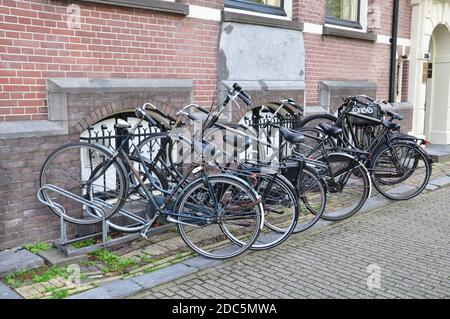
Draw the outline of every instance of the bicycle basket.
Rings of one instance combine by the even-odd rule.
[[[353,105],[351,110],[353,113],[357,113],[375,119],[381,119],[381,108],[379,105],[359,96],[358,101],[352,101]],[[375,123],[368,120],[357,118],[349,115],[349,121],[352,125],[359,126],[373,126]]]

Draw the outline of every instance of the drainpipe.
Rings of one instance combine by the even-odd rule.
[[[392,23],[391,56],[390,74],[389,95],[389,102],[391,103],[395,102],[395,93],[396,71],[396,65],[397,43],[398,29],[399,7],[399,0],[393,0],[393,14]]]

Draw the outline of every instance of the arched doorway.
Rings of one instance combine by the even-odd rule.
[[[427,82],[427,90],[425,108],[425,116],[424,135],[434,144],[450,144],[450,30],[445,24],[439,24],[434,30],[430,42],[429,51],[431,54],[431,64]]]

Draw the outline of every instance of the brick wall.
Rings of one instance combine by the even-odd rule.
[[[30,1],[0,0],[0,121],[47,119],[45,78],[52,77],[146,78],[194,78],[194,102],[209,104],[216,86],[216,66],[218,31],[218,23],[208,21],[175,16],[144,10],[136,10],[104,5],[81,4],[81,29],[68,29],[67,24],[67,3],[58,1],[36,0]],[[378,98],[387,98],[387,65],[389,61],[389,45],[381,45],[337,37],[323,37],[305,33],[306,54],[307,104],[318,103],[318,80],[342,79],[375,81],[380,87]],[[318,24],[324,24],[325,0],[314,1],[298,0],[293,3],[294,20]],[[378,13],[379,25],[374,31],[380,34],[389,36],[391,32],[392,1],[369,0],[369,4]],[[410,0],[401,0],[399,36],[409,38],[411,13]],[[223,0],[185,0],[181,2],[218,9],[223,8]],[[360,71],[355,73],[355,64]]]
[[[389,93],[390,45],[334,36],[327,36],[305,33],[306,61],[306,87],[307,105],[319,105],[319,82],[325,80],[374,82],[378,85],[377,99],[388,99]],[[372,23],[369,14],[369,29],[373,29],[374,33],[387,36],[391,36],[392,16],[392,1],[371,0],[368,5],[376,8],[375,13],[381,21]],[[301,0],[295,11],[299,20],[306,22],[318,24],[324,24],[325,0],[321,0],[312,2]],[[410,0],[400,0],[400,10],[399,37],[410,38],[411,11]],[[407,72],[405,75],[407,80]]]
[[[374,82],[378,84],[377,98],[387,98],[389,93],[389,63],[390,47],[386,45],[350,39],[343,39],[339,37],[331,36],[324,37],[320,35],[305,34],[306,60],[306,83],[307,105],[318,105],[319,101],[319,82],[326,80],[349,81],[359,81]]]
[[[81,29],[69,29],[67,25],[67,3],[58,1],[36,0],[30,1],[0,0],[0,121],[47,119],[45,79],[49,77],[129,78],[189,78],[194,80],[193,100],[200,103],[209,103],[216,86],[216,65],[218,30],[218,22],[188,18],[145,10],[136,10],[104,5],[81,4]],[[193,1],[207,5],[217,6],[217,1]]]

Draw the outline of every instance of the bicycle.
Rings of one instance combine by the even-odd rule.
[[[267,183],[274,185],[279,184],[289,194],[293,192],[307,202],[306,208],[314,207],[314,214],[308,218],[307,210],[302,210],[298,213],[301,217],[295,226],[293,219],[289,219],[291,224],[274,239],[266,240],[258,239],[256,244],[251,249],[263,249],[277,245],[286,239],[291,232],[297,233],[306,230],[316,223],[324,210],[326,198],[326,190],[321,176],[315,170],[314,165],[302,165],[299,160],[291,163],[290,171],[295,170],[298,178],[291,180],[295,187],[290,184],[288,179],[283,178],[277,172],[286,168],[272,164],[276,151],[265,161],[261,160],[261,151],[259,147],[257,160],[251,161],[239,157],[239,147],[246,151],[255,143],[259,145],[270,146],[270,144],[260,140],[260,135],[247,135],[248,126],[231,123],[219,123],[218,120],[228,104],[238,98],[247,105],[251,105],[251,97],[236,84],[232,87],[228,87],[228,93],[224,101],[215,109],[209,111],[194,104],[186,105],[178,114],[183,114],[191,120],[199,122],[198,118],[187,112],[189,108],[194,107],[208,116],[201,123],[201,133],[206,132],[206,136],[202,136],[210,144],[224,144],[233,146],[230,151],[225,147],[221,147],[223,164],[217,163],[217,167],[224,171],[231,172],[240,176],[252,173],[255,169],[259,171],[255,185],[260,185],[258,179],[265,179]],[[150,150],[153,144],[162,145],[156,156],[152,156],[151,160],[172,179],[177,180],[182,170],[178,167],[187,159],[192,158],[193,150],[189,141],[183,134],[177,134],[176,129],[181,122],[172,119],[174,123],[170,132],[155,134],[146,138],[137,146],[136,151],[142,152],[142,149]],[[276,219],[277,214],[271,214],[271,200],[267,200],[265,194],[256,189],[261,194],[265,211],[265,221],[269,230],[274,230],[269,221],[272,216]],[[182,160],[174,161],[171,157],[175,149],[183,149]],[[286,103],[299,108],[293,100],[287,100],[283,102],[272,116],[272,120]],[[173,140],[179,140],[185,147],[175,145]],[[153,106],[157,113],[162,116],[168,116]],[[265,169],[266,177],[262,177],[261,168]],[[294,199],[289,199],[285,204],[294,202]],[[266,127],[271,124],[268,120]],[[258,244],[263,241],[267,244]],[[289,205],[297,207],[300,205]]]
[[[289,181],[278,173],[278,168],[269,165],[265,165],[260,161],[256,163],[242,162],[235,163],[236,155],[236,147],[231,152],[235,156],[225,155],[220,162],[216,162],[215,166],[221,171],[235,174],[253,184],[256,190],[261,196],[265,212],[265,219],[264,226],[252,249],[268,249],[280,244],[289,237],[291,233],[301,228],[301,224],[297,224],[299,213],[299,207],[297,199],[297,192]],[[190,140],[185,135],[176,131],[181,122],[172,118],[173,125],[170,132],[154,134],[148,137],[139,144],[135,150],[145,154],[153,166],[165,172],[169,179],[165,182],[177,181],[183,170],[177,167],[187,159],[192,160],[195,151]],[[187,112],[189,108],[196,107],[209,116],[201,123],[202,133],[208,131],[207,137],[203,137],[210,145],[222,141],[233,146],[243,140],[247,141],[246,149],[250,146],[253,137],[240,130],[235,131],[235,125],[231,123],[217,123],[218,118],[230,101],[235,101],[236,98],[244,97],[244,103],[251,103],[249,96],[236,84],[228,88],[228,93],[223,103],[215,110],[208,111],[194,104],[187,105],[176,114],[184,114],[188,119],[199,122],[198,118]],[[211,131],[207,130],[214,127],[223,130],[231,126],[232,133],[236,132],[241,135],[225,134],[217,140],[211,139]],[[169,155],[174,153],[175,141],[182,145],[178,149],[184,149],[183,160],[175,163]],[[221,143],[215,147],[221,148],[222,154],[227,154],[226,147]],[[150,108],[155,109],[160,116],[168,116],[149,103]],[[160,149],[155,153],[150,151],[153,145],[158,145]],[[192,138],[200,139],[201,136]],[[322,194],[326,193],[322,189]]]
[[[160,215],[165,216],[168,221],[176,224],[180,235],[189,248],[203,256],[214,259],[223,259],[237,256],[251,247],[258,237],[264,218],[264,211],[260,197],[252,187],[243,179],[224,173],[209,175],[204,161],[196,164],[173,189],[165,189],[155,182],[155,178],[148,170],[148,164],[138,152],[134,161],[140,162],[143,172],[138,171],[124,148],[129,143],[134,132],[144,119],[152,123],[153,120],[147,113],[145,107],[137,107],[136,116],[140,120],[128,131],[129,124],[125,121],[117,122],[121,129],[128,130],[126,136],[114,152],[101,145],[81,142],[72,142],[59,147],[48,156],[40,172],[40,183],[42,196],[47,202],[59,205],[65,209],[62,211],[49,207],[57,215],[64,214],[63,218],[70,223],[84,225],[98,223],[104,218],[110,219],[116,212],[135,219],[130,213],[122,209],[129,199],[130,172],[138,183],[147,200],[145,208],[145,218],[135,218],[139,222],[144,224],[142,235],[145,236],[151,226]],[[103,210],[85,206],[86,201],[94,203]],[[54,192],[42,187],[49,185],[60,192]],[[190,175],[200,175],[187,183]],[[143,174],[148,182],[142,181]],[[152,193],[155,188],[160,194]],[[152,190],[147,186],[152,184]]]
[[[402,116],[389,111],[382,112],[383,115],[388,116],[390,120],[383,120],[352,112],[354,105],[361,102],[357,97],[349,97],[340,109],[339,114],[332,128],[341,130],[339,138],[335,138],[333,147],[340,146],[344,148],[357,149],[370,153],[370,157],[363,162],[371,175],[373,184],[379,193],[392,200],[407,200],[419,195],[425,188],[430,178],[432,169],[432,159],[419,145],[427,142],[405,134],[394,133],[400,129],[400,125],[396,124],[393,120],[402,120]],[[357,129],[351,122],[356,118],[366,122],[377,130],[371,130],[370,135],[361,134],[366,137],[362,140],[356,134]],[[323,116],[331,120],[330,114]],[[319,120],[319,115],[313,118]]]

